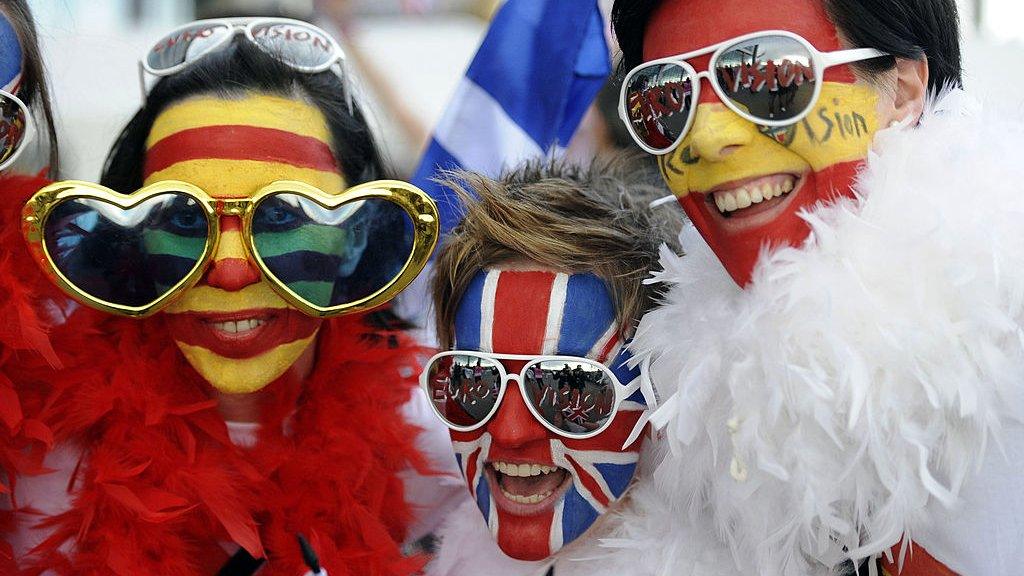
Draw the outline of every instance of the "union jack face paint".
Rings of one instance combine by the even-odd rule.
[[[622,404],[608,429],[586,440],[570,440],[548,430],[531,414],[517,385],[510,381],[498,410],[487,424],[473,432],[450,432],[455,452],[467,485],[498,544],[507,555],[524,560],[540,560],[550,556],[585,533],[603,513],[624,494],[635,473],[643,439],[622,450],[622,446],[647,406],[639,391]],[[603,281],[593,274],[565,274],[546,271],[484,270],[472,281],[458,307],[454,329],[457,349],[507,354],[583,356],[607,365],[623,385],[640,376],[623,365],[629,357],[618,334],[613,301]],[[583,420],[589,407],[576,396],[570,398],[563,411],[565,418]],[[526,362],[502,361],[507,373],[518,373]]]
[[[8,18],[0,11],[0,89],[17,95],[20,87],[23,65],[23,53],[20,40],[16,31]]]
[[[692,128],[674,152],[658,157],[662,175],[689,217],[736,282],[742,286],[748,282],[764,246],[800,245],[811,230],[800,214],[820,202],[853,196],[852,184],[878,129],[878,90],[857,80],[850,66],[844,65],[826,69],[819,99],[805,119],[781,129],[756,126],[728,109],[709,86],[702,90]],[[652,15],[644,36],[644,57],[647,61],[691,52],[745,35],[766,30],[785,30],[802,36],[821,52],[842,50],[836,27],[827,19],[822,0],[779,0],[753,10],[749,0],[674,0],[663,2]],[[688,61],[697,70],[707,70],[711,54]]]

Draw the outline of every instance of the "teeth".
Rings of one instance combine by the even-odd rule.
[[[502,489],[502,492],[505,497],[514,502],[525,504],[536,504],[548,498],[552,494],[552,490],[544,493],[525,496],[512,494]]]
[[[236,321],[216,322],[211,324],[214,329],[220,331],[233,334],[252,330],[264,324],[264,320],[254,318]]]
[[[794,189],[796,181],[794,177],[786,177],[783,179],[764,183],[758,186],[748,186],[735,189],[718,191],[713,194],[715,203],[721,214],[733,212],[761,202],[785,195]]]
[[[492,467],[503,474],[515,477],[528,477],[551,473],[559,468],[551,466],[532,464],[515,464],[503,462],[493,462]]]
[[[760,188],[754,188],[750,190],[749,195],[752,204],[759,203],[766,199],[771,199],[771,193],[770,188],[766,187],[762,189]]]
[[[747,208],[753,203],[752,200],[751,195],[747,189],[740,189],[736,195],[736,203],[739,209]]]

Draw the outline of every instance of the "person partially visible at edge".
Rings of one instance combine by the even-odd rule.
[[[655,475],[678,509],[708,515],[746,574],[834,574],[847,561],[861,561],[883,555],[881,566],[890,575],[954,574],[996,576],[1016,574],[1024,547],[1024,505],[1019,478],[1024,463],[1022,314],[1021,163],[1015,162],[1024,134],[1019,113],[993,113],[962,91],[958,15],[954,0],[782,0],[754,9],[743,0],[616,0],[612,15],[627,74],[619,109],[636,142],[658,158],[662,176],[693,223],[682,236],[685,259],[665,254],[657,278],[672,285],[663,306],[645,317],[633,346],[638,356],[652,360],[652,379],[666,402],[652,421],[665,425],[672,450]],[[650,554],[665,561],[683,544],[672,542]]]
[[[41,459],[52,433],[35,415],[45,395],[47,376],[57,359],[46,334],[46,303],[64,301],[63,295],[47,280],[23,248],[20,230],[20,209],[25,199],[48,182],[44,175],[52,177],[58,172],[58,149],[49,94],[34,21],[27,2],[23,0],[3,0],[0,4],[0,194],[11,208],[0,211],[0,264],[4,270],[0,277],[0,574],[14,574],[14,553],[8,541],[16,523],[11,492],[17,476],[42,472]],[[46,151],[42,158],[28,151],[38,148]],[[28,130],[29,123],[35,124],[35,132]]]
[[[658,220],[646,205],[665,192],[636,170],[636,158],[625,157],[584,168],[560,162],[529,163],[494,180],[467,171],[453,175],[449,183],[466,200],[465,216],[438,251],[432,295],[442,351],[425,368],[421,383],[449,432],[471,498],[452,514],[440,532],[440,551],[426,572],[433,575],[488,574],[528,575],[637,574],[637,558],[628,551],[609,558],[600,545],[603,538],[627,537],[622,527],[627,521],[644,522],[630,496],[646,482],[658,442],[648,437],[644,415],[655,399],[640,386],[639,374],[624,347],[644,312],[655,304],[656,286],[644,282],[663,242],[671,242],[679,222]],[[462,367],[479,363],[507,374],[490,388],[467,395],[451,384]],[[693,531],[694,544],[708,542],[702,531]]]
[[[432,447],[424,427],[437,428],[419,394],[410,398],[423,349],[405,333],[405,324],[386,308],[326,319],[309,316],[278,295],[244,246],[239,216],[219,214],[220,241],[203,276],[153,316],[137,320],[77,306],[53,332],[64,370],[50,377],[50,393],[41,416],[53,431],[54,446],[43,464],[52,473],[19,476],[13,496],[21,516],[13,540],[15,561],[31,573],[78,574],[126,573],[202,575],[260,567],[260,574],[298,576],[309,568],[296,537],[302,535],[329,574],[413,574],[426,562],[422,555],[406,556],[403,547],[430,532],[454,486],[437,473],[449,467],[450,449],[443,437]],[[102,184],[126,195],[146,185],[173,179],[195,185],[215,199],[248,198],[269,183],[288,179],[333,195],[362,182],[383,178],[387,173],[359,103],[345,101],[351,87],[335,70],[312,74],[295,69],[238,34],[226,44],[157,81],[107,157]],[[276,227],[275,245],[305,285],[335,279],[317,276],[325,263],[354,260],[352,274],[372,275],[406,257],[394,248],[407,231],[393,213],[381,211],[340,254],[323,228],[287,226],[298,214],[283,207],[266,215]],[[129,271],[141,278],[172,273],[193,237],[201,237],[193,219],[173,217],[149,247],[153,257],[144,263],[161,269]],[[102,240],[87,236],[98,227],[83,220],[71,249]],[[266,147],[265,138],[285,145]]]
[[[33,174],[40,173],[53,178],[59,171],[58,146],[49,91],[33,16],[26,0],[3,0],[0,4],[0,80],[0,90],[19,98],[27,107],[37,128],[34,141],[25,140],[20,146],[10,141],[12,132],[18,132],[24,129],[16,107],[4,97],[0,102],[0,146],[0,162],[6,161],[14,148],[25,146],[27,151],[39,147],[44,154],[41,159],[30,153],[21,155],[22,160],[13,166],[6,166],[4,171]]]

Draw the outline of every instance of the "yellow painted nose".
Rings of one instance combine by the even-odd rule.
[[[691,131],[682,147],[689,145],[691,156],[710,162],[720,162],[743,147],[750,144],[759,135],[758,128],[753,124],[743,119],[720,103],[714,104],[703,104],[698,107]]]

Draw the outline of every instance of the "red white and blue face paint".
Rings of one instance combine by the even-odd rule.
[[[8,17],[0,10],[0,88],[8,92],[16,95],[20,87],[23,65],[23,52],[20,39]]]
[[[609,429],[587,440],[569,440],[546,429],[530,412],[517,385],[510,381],[496,413],[484,427],[471,432],[450,432],[456,456],[470,490],[500,548],[511,557],[523,560],[543,560],[583,535],[608,508],[624,494],[636,470],[642,439],[623,450],[623,445],[647,406],[640,391],[621,404]],[[506,354],[583,356],[607,365],[623,385],[632,382],[640,373],[624,366],[629,357],[618,334],[613,301],[603,280],[592,274],[570,275],[546,271],[484,270],[472,281],[459,305],[454,326],[456,349]],[[507,373],[518,373],[526,362],[502,361]]]

